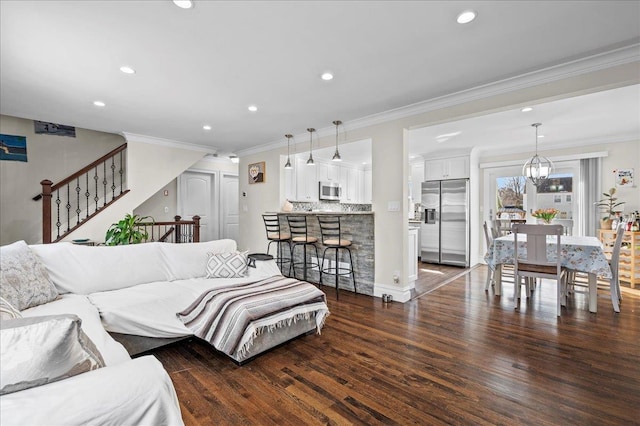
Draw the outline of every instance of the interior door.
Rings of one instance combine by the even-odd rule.
[[[225,174],[222,178],[221,185],[221,194],[222,226],[221,238],[227,238],[237,240],[239,233],[239,199],[238,195],[239,187],[238,176]]]
[[[213,212],[214,191],[215,175],[206,173],[190,172],[184,172],[179,178],[179,206],[178,210],[179,214],[184,220],[189,220],[195,215],[200,216],[200,241],[209,241],[218,239],[218,227]]]

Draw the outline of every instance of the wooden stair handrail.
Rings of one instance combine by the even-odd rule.
[[[56,190],[68,183],[87,173],[98,165],[103,163],[108,159],[112,157],[126,149],[128,143],[124,143],[124,144],[118,147],[106,154],[101,157],[70,176],[55,184],[51,188],[52,192]]]

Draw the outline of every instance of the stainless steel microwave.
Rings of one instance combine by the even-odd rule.
[[[339,201],[341,194],[341,189],[340,185],[336,182],[319,182],[319,200]]]

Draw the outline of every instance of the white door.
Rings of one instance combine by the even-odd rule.
[[[224,174],[222,178],[221,185],[221,197],[222,223],[221,225],[222,229],[221,238],[225,238],[237,240],[239,233],[239,197],[238,199],[239,184],[237,175],[228,175]]]
[[[218,239],[218,230],[215,212],[213,208],[214,201],[215,175],[206,173],[190,172],[185,172],[178,178],[179,190],[179,202],[178,214],[185,220],[189,220],[195,215],[200,216],[200,241],[209,241]]]

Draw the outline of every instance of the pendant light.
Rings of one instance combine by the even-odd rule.
[[[548,158],[538,155],[538,128],[542,123],[535,123],[531,125],[536,129],[535,151],[535,155],[524,164],[523,169],[523,175],[527,178],[537,187],[551,175],[553,171],[553,164]]]
[[[336,127],[336,148],[332,161],[334,161],[338,162],[342,161],[338,148],[339,126],[343,123],[339,120],[336,120],[332,122]]]
[[[315,166],[312,153],[313,134],[316,130],[313,128],[308,128],[307,131],[309,132],[310,136],[310,148],[309,152],[310,152],[309,158],[306,164],[309,166]]]
[[[290,161],[290,139],[294,136],[290,134],[285,134],[285,136],[287,139],[287,161],[285,165],[284,166],[285,169],[291,169],[292,167],[292,165]]]

